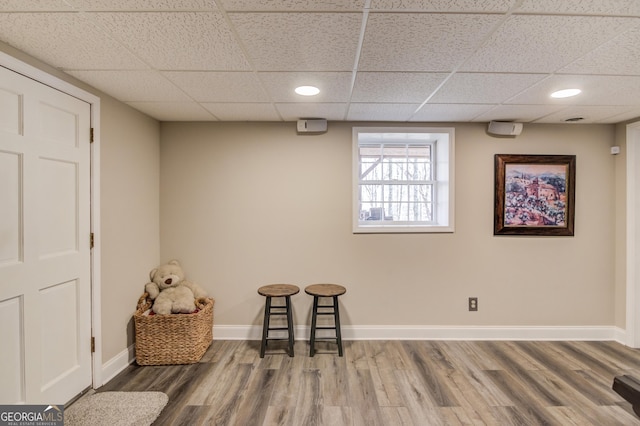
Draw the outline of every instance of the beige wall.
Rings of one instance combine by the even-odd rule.
[[[131,322],[136,303],[148,278],[148,272],[159,263],[160,248],[159,237],[159,123],[145,115],[60,71],[0,42],[1,51],[101,98],[100,171],[100,214],[101,224],[100,235],[101,269],[102,359],[105,363],[125,351],[133,342],[133,328]]]
[[[160,246],[159,239],[159,137],[159,122],[111,98],[103,97],[101,103],[101,244],[102,256],[101,261],[102,325],[103,361],[108,361],[134,343],[134,331],[132,319],[137,300],[143,292],[149,271],[159,263]]]
[[[263,283],[294,282],[302,287],[313,282],[340,282],[349,289],[342,299],[344,325],[537,325],[541,326],[610,325],[619,322],[614,312],[615,280],[615,157],[608,152],[615,139],[614,125],[526,125],[522,135],[512,140],[487,136],[484,124],[456,124],[456,232],[452,234],[355,235],[351,233],[351,127],[360,123],[330,123],[328,134],[296,136],[295,123],[161,123],[160,218],[162,260],[181,259],[190,278],[204,286],[216,299],[216,325],[260,325],[263,300],[255,291]],[[576,154],[577,166],[575,237],[493,237],[494,157],[496,153],[531,154]],[[308,324],[310,297],[302,293],[293,298],[296,324]],[[479,313],[467,312],[467,297],[479,296]]]

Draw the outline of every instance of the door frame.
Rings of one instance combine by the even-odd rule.
[[[16,58],[0,50],[0,65],[6,68],[86,102],[90,104],[90,119],[93,132],[93,141],[90,147],[90,231],[94,236],[94,243],[91,253],[91,322],[92,336],[95,341],[94,350],[92,354],[92,388],[98,388],[102,385],[101,310],[101,299],[100,295],[101,283],[100,279],[101,273],[100,216],[100,98],[44,70]]]
[[[626,341],[626,345],[635,348],[640,348],[640,299],[640,197],[638,193],[640,189],[640,122],[634,122],[626,126],[626,229]]]

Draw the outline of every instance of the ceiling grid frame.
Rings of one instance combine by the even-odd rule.
[[[313,116],[340,121],[458,122],[518,121],[528,123],[564,123],[567,118],[582,116],[582,123],[617,123],[640,117],[640,2],[632,0],[589,0],[560,3],[554,0],[302,0],[45,0],[37,3],[9,0],[0,5],[0,40],[100,90],[161,121],[292,121]],[[574,98],[558,100],[547,97],[551,90],[580,85],[584,93]],[[302,98],[292,92],[302,82],[322,88],[317,98]],[[420,58],[414,55],[431,55],[442,60],[439,70],[429,66],[428,56]],[[392,64],[392,70],[381,66],[371,68],[372,60]],[[429,27],[441,32],[428,34]],[[413,28],[393,27],[399,23]]]

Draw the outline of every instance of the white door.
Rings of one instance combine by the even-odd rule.
[[[90,105],[79,100],[0,66],[0,383],[0,404],[64,404],[91,384],[90,189]]]
[[[640,147],[640,121],[626,125],[626,168],[627,172],[626,189],[626,211],[627,217],[626,228],[627,241],[626,270],[626,344],[633,348],[640,348],[640,194]]]

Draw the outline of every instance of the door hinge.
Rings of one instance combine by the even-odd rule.
[[[95,337],[92,336],[91,339],[91,353],[95,353]]]
[[[93,143],[94,141],[94,128],[90,128],[90,143]]]
[[[92,233],[94,232],[90,233],[90,249],[93,249],[94,247],[94,233]]]

